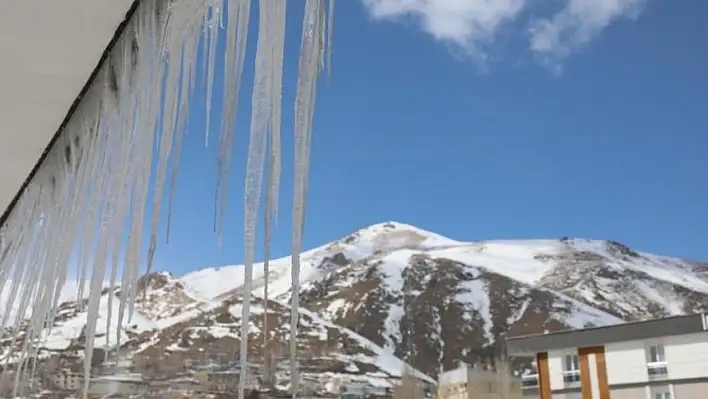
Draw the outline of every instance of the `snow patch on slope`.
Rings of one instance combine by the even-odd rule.
[[[58,322],[53,328],[45,330],[42,338],[45,348],[52,350],[64,350],[75,340],[79,338],[83,329],[87,322],[87,311],[77,313],[66,320]],[[100,301],[98,317],[96,327],[97,346],[115,347],[118,341],[118,314],[121,304],[119,298],[114,297],[110,304],[107,296],[103,296]],[[130,318],[126,315],[120,328],[123,342],[127,341],[126,332],[139,333],[155,329],[157,325],[154,321],[135,311]],[[108,318],[109,311],[111,315],[110,322]]]
[[[560,265],[556,259],[571,253],[586,252],[599,256],[603,266],[621,274],[630,271],[645,273],[655,279],[694,291],[708,293],[708,282],[701,278],[691,262],[634,251],[609,241],[580,239],[493,240],[472,242],[457,241],[404,223],[388,222],[367,227],[327,245],[302,253],[300,282],[304,288],[311,282],[320,281],[328,272],[321,267],[324,260],[336,256],[344,256],[347,262],[358,262],[368,259],[377,259],[385,288],[393,292],[401,292],[403,283],[401,274],[412,255],[421,254],[433,258],[443,258],[505,276],[522,283],[538,287],[544,277]],[[180,280],[198,295],[211,300],[231,291],[243,284],[243,266],[227,266],[219,268],[203,269],[186,275]],[[471,281],[464,284],[468,291],[459,295],[458,300],[472,304],[484,317],[486,335],[490,335],[491,323],[489,296],[483,283]],[[618,318],[576,301],[576,313],[564,316],[572,326],[582,327],[589,324],[618,323]],[[286,297],[290,290],[290,258],[280,258],[271,262],[271,297]],[[681,298],[656,285],[637,284],[637,292],[647,298],[663,299],[670,314],[683,313]],[[388,331],[397,331],[403,311],[399,303],[391,303],[385,324]],[[262,297],[263,265],[257,264],[254,270],[254,295]],[[579,289],[574,295],[590,304],[595,303],[594,294],[590,289]],[[605,281],[597,275],[593,279],[598,286],[606,285],[605,294],[612,296],[615,290],[610,287],[612,280]],[[333,301],[322,313],[335,315],[337,305],[346,306],[344,301]],[[617,307],[631,309],[632,305],[623,306],[624,299],[620,293],[615,293]],[[567,272],[574,273],[572,266]]]

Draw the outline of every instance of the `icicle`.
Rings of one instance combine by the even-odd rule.
[[[176,130],[177,134],[173,162],[169,191],[168,198],[168,209],[166,233],[166,242],[169,242],[169,237],[171,229],[171,224],[172,206],[178,173],[179,159],[181,151],[183,134],[186,122],[189,112],[189,96],[192,94],[194,86],[196,69],[193,62],[187,61],[196,58],[196,54],[198,42],[198,36],[194,35],[194,40],[188,40],[182,54],[182,81],[180,85],[180,97],[177,126]]]
[[[148,254],[147,269],[148,279],[151,271],[157,244],[157,233],[161,207],[164,182],[166,173],[177,121],[177,112],[179,104],[177,100],[178,89],[180,80],[179,77],[181,69],[180,64],[177,60],[172,60],[167,67],[167,73],[165,78],[164,101],[162,116],[162,127],[161,138],[158,153],[158,158],[151,224],[150,243]],[[175,25],[170,24],[167,28],[167,35],[176,35],[175,29]],[[180,49],[172,47],[168,49],[171,53],[177,53]],[[212,79],[213,72],[210,72],[209,79]],[[210,109],[210,97],[207,104]],[[209,90],[211,90],[211,83],[209,83]],[[181,45],[178,41],[176,45]]]
[[[215,230],[218,235],[219,244],[222,244],[223,222],[227,200],[228,177],[237,112],[240,87],[246,48],[251,0],[231,0],[228,9],[227,39],[224,69],[224,85],[232,90],[224,90],[221,128],[219,140],[219,152],[217,162],[217,177],[214,206],[215,218]],[[217,218],[217,207],[220,199],[220,205]]]
[[[274,33],[279,33],[284,30],[285,18],[278,19],[278,7],[285,4],[268,0],[260,0],[259,18],[260,30],[256,49],[254,86],[252,97],[251,131],[247,164],[244,207],[244,221],[245,270],[240,357],[242,375],[239,381],[239,399],[244,398],[247,369],[247,360],[248,338],[253,267],[255,248],[255,233],[262,188],[263,169],[266,155],[269,128],[273,125],[273,91],[270,87],[274,84],[272,70],[274,62],[282,58],[282,46],[277,45],[280,40],[274,37]]]
[[[120,345],[120,326],[133,315],[143,250],[143,236],[151,177],[155,175],[147,271],[151,268],[156,248],[162,195],[169,163],[172,168],[169,188],[168,225],[189,101],[196,81],[197,54],[201,37],[205,39],[203,60],[207,95],[206,107],[210,109],[218,31],[226,13],[226,41],[224,87],[220,127],[217,184],[215,191],[215,224],[221,242],[227,198],[229,172],[250,13],[251,0],[206,0],[190,2],[142,1],[64,130],[62,135],[0,230],[0,294],[9,299],[0,324],[17,332],[23,327],[25,333],[19,353],[13,351],[3,360],[17,369],[15,388],[33,374],[42,339],[47,338],[45,326],[53,324],[61,291],[67,278],[71,258],[78,260],[78,303],[82,303],[88,291],[88,304],[78,310],[86,312],[84,374],[88,382],[98,317],[107,316],[107,329],[115,328],[113,305],[118,300],[116,341]],[[270,256],[270,236],[277,217],[280,173],[280,119],[285,16],[285,3],[262,0],[254,87],[244,225],[247,262],[242,338],[242,362],[246,357],[249,310],[255,230],[264,163],[267,158],[266,220],[266,257]],[[307,0],[296,106],[296,172],[293,243],[293,310],[291,358],[294,392],[298,384],[295,339],[297,332],[299,253],[302,237],[315,80],[324,62],[325,35],[331,37],[331,25],[326,32],[324,0]],[[103,316],[102,296],[108,278],[108,314]],[[114,345],[113,331],[107,331],[106,346]],[[158,158],[153,171],[152,160],[154,152]],[[119,284],[120,298],[113,298]]]
[[[295,173],[293,215],[291,289],[291,327],[290,344],[291,390],[294,399],[297,395],[299,384],[299,377],[297,359],[297,337],[299,317],[299,297],[300,253],[304,224],[306,193],[309,169],[310,138],[316,88],[316,79],[320,69],[323,46],[324,0],[307,0],[305,7],[305,14],[304,18],[295,109]]]
[[[205,146],[208,145],[210,135],[211,121],[211,111],[214,73],[216,53],[218,43],[219,29],[221,21],[221,9],[222,7],[221,0],[215,0],[211,8],[211,19],[209,28],[209,38],[207,76],[206,110]]]
[[[282,77],[285,31],[285,20],[286,2],[276,2],[273,6],[271,19],[273,28],[272,36],[269,40],[273,59],[269,61],[270,85],[269,99],[271,106],[271,123],[270,148],[268,162],[264,238],[264,261],[263,265],[264,281],[263,358],[267,368],[263,373],[269,383],[272,377],[269,361],[268,307],[269,295],[269,266],[271,246],[271,238],[273,226],[277,219],[279,196],[280,170],[281,166],[280,144],[282,86]]]
[[[326,43],[327,51],[327,64],[326,68],[327,72],[327,80],[329,85],[331,83],[332,63],[332,51],[333,31],[334,9],[335,4],[335,0],[329,0],[328,7],[329,5],[328,27],[328,31]]]

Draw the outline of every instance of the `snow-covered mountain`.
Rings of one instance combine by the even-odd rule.
[[[597,325],[701,311],[708,308],[708,268],[706,264],[638,252],[616,242],[584,239],[510,240],[459,242],[406,224],[390,222],[368,227],[336,241],[301,254],[301,318],[298,348],[312,373],[338,372],[351,375],[387,377],[400,375],[404,360],[430,377],[463,361],[470,363],[485,361],[498,353],[504,336]],[[135,358],[139,369],[163,373],[183,368],[188,362],[220,353],[235,353],[240,334],[240,317],[243,270],[242,265],[202,269],[178,278],[166,273],[157,273],[139,283],[140,295],[132,321],[125,321],[121,331],[130,339],[120,351]],[[267,328],[274,354],[283,352],[289,330],[290,258],[271,261]],[[60,350],[58,342],[75,342],[85,318],[76,302],[65,302],[53,330],[47,333],[46,350]],[[255,265],[254,302],[250,330],[252,357],[260,359],[265,316],[262,265]],[[101,311],[102,323],[108,326],[108,304]],[[10,343],[8,334],[2,344],[7,354]],[[61,298],[73,298],[69,291]],[[118,292],[112,306],[120,300]]]
[[[460,242],[406,224],[391,222],[366,227],[342,239],[301,254],[301,304],[324,319],[355,331],[430,375],[434,375],[442,364],[444,368],[454,367],[460,361],[477,362],[494,355],[501,336],[606,324],[693,312],[708,308],[708,268],[705,264],[638,252],[616,242],[567,238],[543,240],[500,240],[473,242]],[[213,299],[239,291],[242,285],[242,265],[199,270],[184,276],[179,280],[200,296]],[[271,261],[270,296],[286,303],[290,296],[290,258]],[[262,268],[256,264],[256,295],[263,295]]]

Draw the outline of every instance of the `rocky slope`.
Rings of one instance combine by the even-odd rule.
[[[240,347],[242,299],[240,293],[221,294],[218,300],[205,299],[186,288],[184,283],[168,273],[160,272],[139,279],[135,310],[131,317],[126,316],[119,328],[118,314],[121,292],[119,288],[112,293],[105,288],[101,299],[93,361],[95,373],[114,372],[105,368],[120,363],[131,372],[137,372],[150,379],[162,380],[182,376],[199,374],[201,369],[228,374],[237,362]],[[337,392],[339,386],[345,382],[391,389],[400,378],[405,367],[403,363],[390,353],[359,334],[320,318],[316,313],[303,309],[300,313],[297,346],[301,375],[306,388]],[[264,299],[254,298],[251,304],[251,318],[248,330],[249,343],[248,352],[253,374],[262,379],[262,365],[269,363],[275,388],[287,391],[289,378],[289,341],[291,308],[285,303],[270,299],[266,308]],[[59,306],[52,328],[47,330],[33,353],[39,360],[39,375],[48,376],[64,368],[81,374],[83,367],[87,299],[76,301],[66,301]],[[1,359],[16,359],[25,342],[24,325],[17,331],[5,330],[0,339]],[[431,378],[411,369],[413,375],[427,382],[434,382]],[[269,337],[267,355],[263,344],[265,334]],[[270,385],[254,379],[253,384],[263,387]],[[229,384],[238,380],[231,378]]]
[[[638,252],[616,242],[578,239],[460,242],[401,223],[385,223],[365,228],[337,241],[303,253],[301,260],[301,320],[297,346],[305,372],[311,379],[323,375],[388,381],[400,375],[404,361],[433,378],[441,368],[449,369],[462,362],[472,363],[485,362],[499,353],[504,336],[597,325],[694,312],[708,308],[708,265]],[[135,315],[120,328],[124,340],[119,354],[134,361],[133,367],[150,375],[180,374],[188,365],[235,358],[240,337],[240,317],[243,269],[240,265],[199,270],[179,278],[161,272],[141,281]],[[284,364],[289,330],[290,268],[289,257],[272,261],[267,318],[263,299],[255,298],[249,336],[251,340],[250,358],[261,363],[263,334],[270,336],[270,357],[264,361]],[[80,357],[81,331],[86,319],[76,301],[63,303],[53,330],[47,332],[42,351],[65,353],[73,348]],[[116,311],[108,322],[107,291],[102,304],[103,336],[115,345]],[[255,296],[262,297],[263,279],[262,267],[255,266]],[[15,343],[17,336],[7,332],[1,344],[6,356]],[[117,306],[119,291],[110,306]]]
[[[469,363],[485,362],[499,352],[501,337],[569,328],[576,328],[694,312],[708,308],[708,269],[705,264],[637,252],[617,242],[578,239],[459,242],[406,224],[390,222],[368,227],[342,239],[302,254],[301,304],[324,319],[349,329],[369,339],[429,375],[435,375],[441,367],[448,369],[463,361]],[[216,297],[234,291],[234,287],[213,285],[213,281],[240,281],[240,265],[198,271],[184,276],[181,281],[202,295]],[[271,294],[281,302],[290,298],[289,259],[273,261],[271,269]]]

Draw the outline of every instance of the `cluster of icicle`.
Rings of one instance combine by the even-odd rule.
[[[0,293],[8,299],[8,307],[2,316],[2,328],[16,331],[23,323],[26,334],[21,337],[22,351],[18,354],[8,353],[5,360],[15,371],[15,391],[33,376],[36,352],[45,337],[44,326],[52,326],[60,294],[73,259],[78,259],[79,298],[88,290],[84,376],[89,376],[103,286],[107,274],[112,290],[121,285],[120,300],[108,294],[107,331],[117,316],[119,326],[132,317],[143,253],[143,224],[147,206],[152,206],[147,270],[149,274],[156,247],[160,207],[169,169],[168,208],[171,204],[183,132],[196,77],[197,52],[202,42],[206,86],[207,136],[210,129],[213,77],[219,36],[225,36],[223,113],[220,117],[218,176],[215,197],[215,224],[221,239],[238,99],[245,56],[251,0],[202,0],[178,1],[142,0],[126,28],[43,165],[0,231]],[[281,97],[286,1],[260,0],[258,36],[245,196],[245,282],[240,361],[242,373],[246,373],[247,339],[256,225],[264,168],[266,172],[266,196],[265,255],[269,255],[270,237],[277,211],[280,164]],[[333,0],[306,0],[305,7],[295,109],[295,172],[292,244],[292,308],[290,357],[293,398],[298,390],[297,348],[299,260],[308,177],[310,143],[317,76],[324,66],[326,49],[330,43]],[[148,204],[151,175],[154,180],[154,199]],[[111,314],[113,300],[120,301],[118,315]],[[244,375],[239,386],[239,398],[244,398]],[[118,327],[116,344],[120,345],[120,331]],[[153,168],[153,153],[158,157]]]

